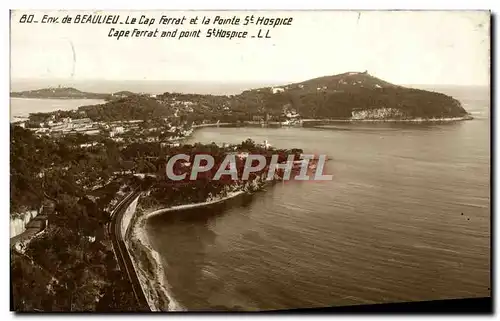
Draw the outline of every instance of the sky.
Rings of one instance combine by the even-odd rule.
[[[460,85],[489,85],[490,77],[490,12],[478,11],[232,11],[123,11],[119,12],[63,11],[14,11],[11,18],[11,80],[19,79],[126,80],[247,82],[291,82],[351,71],[364,71],[390,82],[398,84]],[[159,20],[162,15],[170,17],[211,17],[219,16],[229,18],[235,16],[243,20],[247,16],[264,17],[293,18],[291,25],[272,27],[217,25],[154,25],[64,24],[18,23],[23,14],[35,14],[35,20],[41,20],[43,15],[58,16],[60,21],[66,14],[74,17],[78,14],[120,15],[120,22],[128,16],[138,18],[142,15]],[[201,37],[180,39],[164,38],[114,38],[108,36],[110,28],[125,30],[139,29],[144,30],[201,30]],[[203,37],[208,28],[243,31],[256,35],[259,29],[269,30],[270,39],[216,39]]]

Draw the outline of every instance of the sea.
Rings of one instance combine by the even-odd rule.
[[[90,80],[52,79],[15,79],[11,81],[10,91],[24,91],[52,87],[54,88],[59,86],[72,87],[82,91],[98,93],[111,93],[121,91],[130,91],[138,93],[159,94],[166,92],[191,93],[203,94],[226,95],[237,94],[245,90],[272,85],[274,83],[237,82],[230,83],[220,82],[180,81],[124,81]],[[40,99],[18,98],[10,98],[10,121],[13,122],[25,120],[29,115],[29,113],[44,112],[49,112],[59,110],[74,110],[81,106],[100,104],[105,102],[103,100],[87,99]]]
[[[188,142],[238,143],[249,138],[259,142],[266,140],[278,148],[302,148],[305,153],[325,154],[329,157],[324,170],[334,178],[329,181],[292,181],[278,184],[254,195],[250,202],[228,208],[213,216],[201,211],[196,218],[171,220],[167,217],[158,216],[148,220],[145,230],[153,248],[160,254],[164,275],[170,293],[181,306],[188,310],[270,310],[461,298],[491,296],[490,137],[490,96],[488,88],[472,87],[426,88],[453,95],[475,119],[467,121],[425,124],[391,123],[342,123],[315,128],[212,127],[196,130]],[[31,113],[43,108],[41,103],[29,108]],[[15,106],[11,99],[11,111]]]
[[[337,306],[491,296],[490,253],[491,228],[490,219],[490,111],[488,90],[452,88],[445,92],[459,99],[475,120],[436,124],[375,123],[338,124],[316,128],[205,128],[195,131],[189,142],[239,143],[248,138],[261,142],[265,140],[279,148],[301,148],[307,153],[328,155],[324,173],[334,175],[331,181],[292,181],[275,186],[255,195],[249,204],[232,207],[217,215],[207,215],[206,211],[200,211],[197,219],[173,219],[159,216],[148,220],[146,231],[153,248],[160,253],[163,268],[170,292],[179,304],[188,310],[237,310],[254,311]]]
[[[14,98],[10,98],[10,122],[15,122],[25,120],[27,119],[30,113],[35,113],[40,112],[45,113],[60,110],[67,111],[76,109],[81,106],[101,104],[105,102],[104,100],[92,99],[44,99],[22,98],[12,97]]]

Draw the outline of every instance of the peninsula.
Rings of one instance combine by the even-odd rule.
[[[130,92],[119,92],[114,94],[98,93],[86,92],[70,87],[63,87],[59,86],[54,88],[46,88],[34,90],[30,90],[17,92],[11,92],[10,97],[21,98],[50,99],[97,99],[110,100],[114,98],[127,96],[131,94]]]
[[[88,118],[95,122],[100,122],[162,119],[167,118],[197,125],[216,123],[249,123],[283,125],[299,125],[321,121],[437,121],[466,120],[472,118],[457,99],[441,93],[395,85],[371,75],[366,72],[349,72],[337,75],[320,77],[297,83],[248,90],[236,95],[203,95],[165,92],[157,95],[145,94],[137,94],[127,91],[110,94],[85,93],[73,88],[42,89],[15,93],[11,93],[11,97],[42,98],[96,98],[108,100],[105,104],[83,106],[73,111],[32,114],[28,123],[40,123],[46,120],[62,117],[77,118]]]

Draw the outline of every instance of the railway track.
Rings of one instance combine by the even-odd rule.
[[[108,227],[108,232],[112,241],[114,252],[121,271],[124,271],[127,275],[131,283],[134,295],[140,307],[141,311],[151,311],[134,267],[121,232],[121,227],[123,215],[130,204],[138,197],[141,192],[140,189],[136,189],[122,200],[111,213],[111,222]]]

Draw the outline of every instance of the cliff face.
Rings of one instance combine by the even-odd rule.
[[[373,109],[366,109],[357,110],[353,111],[351,119],[356,120],[364,120],[371,119],[375,120],[392,119],[401,119],[406,116],[400,109],[392,108],[377,108]]]
[[[16,216],[10,218],[10,238],[14,237],[22,233],[26,230],[26,225],[34,218],[39,214],[37,210],[33,210],[31,211],[27,211]]]

